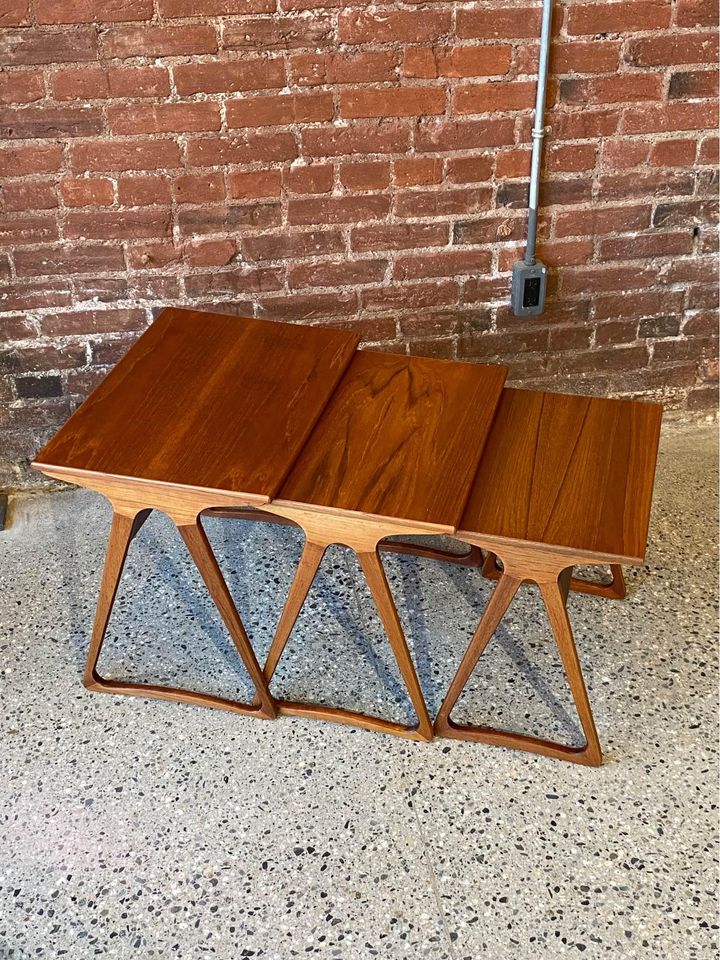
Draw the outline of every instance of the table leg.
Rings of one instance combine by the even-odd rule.
[[[279,712],[285,715],[327,720],[381,732],[389,733],[410,739],[426,741],[432,739],[432,725],[412,660],[378,554],[365,548],[356,550],[361,566],[387,634],[394,655],[419,722],[410,726],[366,715],[358,711],[286,700],[276,700]],[[324,554],[329,544],[306,538],[306,543],[265,663],[265,674],[269,682],[272,677],[303,606]]]
[[[473,671],[525,577],[502,574],[445,698],[435,721],[435,733],[439,736],[468,740],[524,750],[590,766],[598,766],[602,761],[601,750],[567,612],[566,601],[571,582],[571,567],[556,580],[538,582],[586,740],[582,747],[573,747],[536,737],[499,730],[491,727],[455,724],[450,715]]]
[[[206,583],[258,691],[261,706],[240,703],[224,698],[168,686],[110,680],[99,674],[97,666],[108,624],[130,543],[150,514],[151,510],[143,510],[133,515],[114,513],[111,528],[94,624],[83,682],[92,691],[156,698],[218,708],[245,715],[270,718],[277,714],[264,677],[250,645],[239,617],[203,531],[196,523],[189,532],[187,526],[179,526],[180,531]]]

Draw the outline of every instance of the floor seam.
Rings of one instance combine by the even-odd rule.
[[[447,918],[442,905],[439,882],[430,855],[430,845],[425,834],[422,823],[417,813],[414,801],[410,796],[410,807],[416,822],[422,845],[423,855],[425,859],[430,876],[430,884],[439,914],[442,928],[445,933],[451,960],[458,960],[450,930],[447,923]]]

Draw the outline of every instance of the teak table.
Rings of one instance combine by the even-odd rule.
[[[354,354],[359,338],[341,331],[167,308],[37,456],[34,466],[45,474],[99,491],[112,502],[113,518],[84,681],[90,689],[184,701],[267,717],[276,716],[274,701],[198,517],[206,509],[219,506],[257,507],[266,504],[276,493]],[[197,692],[147,684],[109,681],[98,673],[97,664],[129,545],[153,509],[164,511],[174,520],[248,671],[257,692],[256,703],[242,704]]]
[[[571,579],[573,565],[641,563],[644,558],[661,412],[659,406],[503,389],[506,368],[357,351],[358,337],[344,331],[169,308],[161,315],[37,457],[34,466],[50,476],[95,489],[111,500],[113,519],[84,680],[89,689],[179,700],[272,719],[278,713],[327,719],[425,741],[437,734],[512,746],[592,765],[601,762],[600,749],[566,611],[568,589],[586,589],[584,582]],[[176,524],[249,673],[257,693],[250,704],[177,688],[107,680],[98,673],[98,660],[129,545],[153,509],[165,511]],[[409,725],[334,707],[275,699],[268,687],[327,547],[338,542],[355,550],[418,719]],[[576,749],[527,736],[454,724],[449,714],[520,583],[539,583],[588,742]],[[381,547],[483,567],[500,580],[435,721],[430,718],[378,552]],[[305,547],[263,669],[259,665],[200,523],[204,513],[293,524],[305,531]],[[461,555],[383,538],[447,533],[470,547]],[[617,597],[617,586],[596,591]]]

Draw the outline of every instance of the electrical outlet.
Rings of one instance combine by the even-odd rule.
[[[537,261],[530,266],[523,261],[518,261],[513,265],[511,299],[512,312],[517,316],[532,316],[541,314],[544,309],[547,281],[547,266]]]

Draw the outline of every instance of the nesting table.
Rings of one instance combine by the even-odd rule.
[[[113,519],[84,680],[89,689],[184,701],[272,720],[278,713],[326,719],[426,741],[440,735],[506,745],[590,765],[601,763],[600,747],[565,605],[570,588],[621,596],[621,565],[644,562],[661,414],[659,405],[505,389],[506,368],[360,351],[355,334],[329,327],[311,327],[172,308],[164,311],[40,453],[32,466],[48,475],[94,489],[111,500]],[[177,526],[256,688],[252,702],[242,703],[179,688],[107,680],[96,667],[128,549],[152,509],[166,512]],[[341,543],[356,552],[417,718],[411,726],[331,706],[283,700],[273,696],[269,685],[327,547]],[[520,584],[529,581],[539,584],[587,741],[579,749],[516,733],[454,724],[450,713]],[[430,715],[379,556],[382,549],[393,549],[481,567],[498,582],[435,721]],[[260,666],[204,532],[200,517],[209,513],[298,525],[305,533],[304,549],[264,667]],[[611,564],[614,584],[602,588],[571,577],[574,564]],[[467,550],[458,554],[385,537],[453,535]]]

